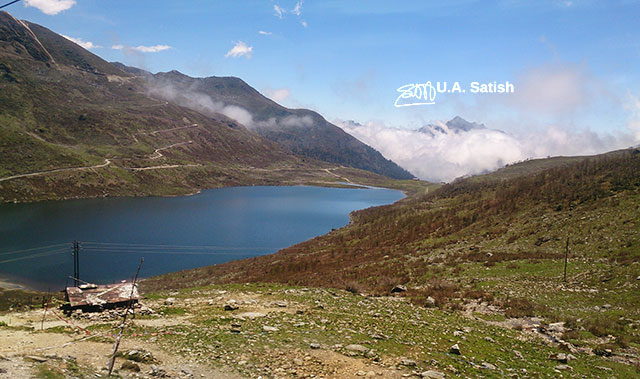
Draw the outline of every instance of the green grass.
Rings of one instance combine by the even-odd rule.
[[[65,375],[57,369],[51,367],[45,364],[41,364],[37,366],[36,371],[35,377],[41,379],[64,379]]]
[[[490,325],[483,321],[474,320],[454,311],[418,307],[406,301],[356,295],[340,290],[331,290],[272,284],[255,283],[207,286],[181,290],[178,295],[171,295],[178,300],[191,299],[184,307],[190,324],[154,328],[140,327],[149,335],[157,333],[157,343],[169,350],[178,352],[188,357],[195,357],[218,366],[231,365],[246,375],[256,375],[267,366],[273,368],[279,365],[266,359],[275,351],[296,351],[309,349],[309,343],[320,343],[324,348],[347,354],[345,350],[334,345],[361,344],[375,351],[371,356],[355,355],[372,363],[376,360],[396,365],[402,357],[418,361],[417,370],[437,369],[453,376],[480,377],[501,377],[513,373],[527,372],[529,376],[545,377],[559,375],[553,370],[558,363],[547,358],[560,350],[533,338],[522,338],[523,332]],[[277,300],[285,300],[289,306],[278,311],[268,313],[266,317],[242,321],[235,319],[234,315],[252,308],[252,304],[241,305],[239,310],[231,312],[223,310],[224,299],[217,301],[215,305],[209,305],[208,300],[216,297],[219,290],[225,290],[224,298],[250,297],[260,304],[268,304]],[[604,373],[595,367],[611,367],[619,378],[631,378],[639,374],[636,368],[605,360],[599,357],[579,354],[578,360],[569,362],[573,369],[571,375],[598,378]],[[458,343],[464,354],[458,357],[447,353],[452,343]],[[252,357],[248,366],[240,366],[236,358],[244,353]],[[499,368],[494,371],[477,368],[485,361]],[[278,327],[278,332],[265,333],[261,330],[263,325]],[[230,333],[230,324],[241,324],[241,333]],[[146,294],[151,298],[161,300],[168,292]],[[501,321],[503,316],[481,316],[489,321]],[[472,328],[455,338],[454,331]],[[513,351],[517,351],[526,358],[521,360]],[[371,337],[376,334],[384,337],[377,339]]]

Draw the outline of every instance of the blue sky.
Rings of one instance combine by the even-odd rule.
[[[552,126],[571,133],[595,133],[598,137],[638,143],[640,136],[640,2],[629,0],[594,1],[582,0],[411,1],[279,0],[234,1],[92,0],[24,0],[7,8],[14,16],[41,24],[61,34],[98,45],[90,50],[108,61],[119,61],[155,72],[175,69],[192,76],[237,76],[287,106],[313,108],[331,120],[355,120],[361,123],[370,122],[398,128],[416,128],[432,120],[446,120],[459,115],[514,134],[535,130],[543,132]],[[436,104],[399,108],[393,106],[399,86],[428,81],[459,81],[463,87],[474,81],[515,82],[515,94],[439,94]],[[139,46],[169,46],[159,52],[142,52],[132,49]],[[230,51],[239,41],[235,56]]]

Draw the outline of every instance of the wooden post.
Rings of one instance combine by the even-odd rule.
[[[114,344],[113,352],[108,364],[108,374],[110,377],[115,363],[116,354],[124,331],[127,318],[129,312],[132,308],[133,304],[133,297],[136,286],[138,275],[142,264],[145,258],[142,258],[137,269],[132,286],[129,303],[125,311],[118,335]]]
[[[563,281],[566,282],[567,271],[567,267],[569,248],[569,237],[567,237],[565,249],[564,269],[564,274]]]

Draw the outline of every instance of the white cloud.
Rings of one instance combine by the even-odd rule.
[[[156,45],[152,46],[142,46],[132,47],[132,49],[138,51],[148,53],[153,53],[162,51],[167,50],[171,48],[171,46],[165,45]]]
[[[247,59],[250,59],[252,54],[253,47],[251,46],[246,45],[243,41],[238,41],[231,50],[228,51],[225,55],[225,57],[231,57],[235,58],[243,56],[246,56]]]
[[[303,1],[301,0],[297,2],[295,6],[292,10],[291,12],[296,15],[299,16],[301,15],[302,11],[302,7]]]
[[[306,28],[308,25],[308,23],[307,22],[303,20],[302,22],[301,20],[301,25]]]
[[[301,117],[293,115],[284,118],[280,120],[279,124],[286,127],[300,127],[298,126],[308,127],[313,125],[313,120],[310,115],[306,115]]]
[[[264,91],[267,97],[276,102],[281,102],[288,98],[290,95],[290,89],[288,88],[273,89],[269,87],[267,87]]]
[[[568,64],[563,65],[551,65],[536,67],[525,72],[517,79],[515,92],[509,95],[507,104],[511,105],[520,110],[538,115],[543,114],[561,116],[569,116],[588,104],[596,89],[592,86],[594,79],[586,71],[584,67]]]
[[[115,45],[112,45],[111,49],[118,50],[131,50],[139,52],[148,53],[154,53],[171,49],[171,46],[165,45],[143,46],[130,47],[119,44]]]
[[[272,35],[272,32],[268,32],[266,31],[260,30],[258,33],[262,35]]]
[[[553,125],[543,130],[530,131],[521,135],[510,135],[497,130],[487,129],[474,129],[468,132],[452,133],[437,133],[433,136],[414,130],[387,127],[381,123],[369,122],[364,125],[352,122],[337,121],[336,124],[340,126],[348,133],[381,152],[385,156],[420,178],[432,181],[449,181],[461,176],[478,174],[498,169],[506,164],[520,161],[530,158],[541,158],[560,155],[581,155],[596,154],[627,147],[632,139],[628,134],[602,135],[589,131],[568,131]],[[446,124],[442,122],[436,122],[438,126],[448,131]],[[636,135],[637,142],[640,135]]]
[[[640,98],[628,92],[628,100],[625,105],[625,109],[630,112],[629,120],[627,126],[630,131],[635,137],[635,144],[640,140]]]
[[[99,45],[95,45],[93,42],[89,41],[85,41],[79,38],[75,38],[61,34],[63,37],[71,41],[84,48],[85,49],[89,49],[100,48],[103,47]]]
[[[253,117],[250,112],[243,108],[238,106],[226,104],[222,102],[212,100],[211,97],[203,93],[182,88],[177,88],[170,83],[156,83],[150,82],[148,89],[150,95],[188,107],[204,114],[219,113],[235,120],[246,127],[252,127],[254,124]]]
[[[274,4],[273,9],[274,7],[275,14],[278,18],[282,19],[286,11],[285,9],[276,4]]]
[[[29,6],[34,7],[40,10],[44,13],[50,15],[55,15],[65,10],[69,9],[76,4],[76,0],[25,0],[25,6]]]

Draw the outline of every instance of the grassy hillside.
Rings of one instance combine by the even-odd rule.
[[[190,109],[148,97],[145,85],[131,74],[105,61],[63,37],[41,26],[17,20],[7,13],[0,11],[0,202],[104,196],[143,195],[173,195],[193,193],[205,188],[235,185],[260,184],[264,185],[299,184],[337,185],[345,178],[327,170],[340,169],[337,165],[298,156],[277,144],[249,131],[232,120],[217,113],[205,115]],[[370,183],[385,181],[382,176],[354,170],[345,170],[350,178]]]
[[[378,151],[363,143],[327,121],[318,113],[305,109],[288,109],[267,98],[239,78],[227,77],[192,78],[176,71],[145,76],[152,95],[205,113],[210,110],[209,102],[217,102],[246,109],[252,116],[255,125],[245,125],[260,135],[283,146],[299,155],[336,164],[370,171],[396,179],[412,179],[413,175],[381,155]],[[208,97],[208,102],[201,99],[203,95]],[[199,97],[196,102],[193,97]]]
[[[279,282],[298,285],[339,287],[355,292],[386,294],[399,283],[408,286],[405,294],[420,306],[431,306],[478,315],[489,309],[491,316],[508,323],[539,315],[546,323],[563,322],[566,329],[558,339],[571,349],[589,354],[601,354],[609,348],[616,360],[638,365],[640,343],[640,182],[640,150],[627,151],[562,165],[533,174],[501,180],[480,180],[473,178],[442,186],[437,190],[390,205],[354,212],[349,226],[271,255],[169,275],[147,282],[150,288],[230,282]],[[564,281],[564,257],[568,239],[567,277]]]

